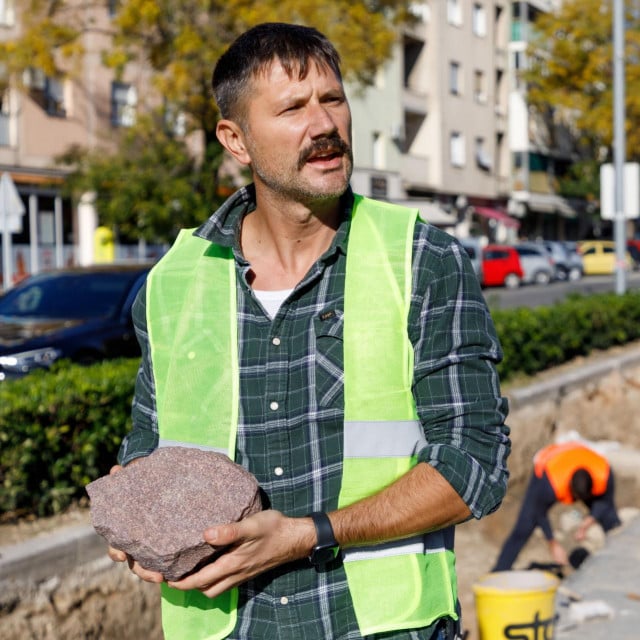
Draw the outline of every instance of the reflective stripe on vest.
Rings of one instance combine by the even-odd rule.
[[[339,507],[374,493],[403,475],[416,463],[416,455],[426,442],[416,414],[412,393],[413,350],[406,331],[411,291],[412,238],[417,212],[356,196],[348,245],[345,290],[344,335],[344,464]],[[183,231],[174,246],[152,271],[147,281],[147,318],[157,396],[158,420],[161,444],[189,444],[234,454],[237,425],[239,370],[238,366],[235,264],[230,250],[218,247]],[[457,617],[454,557],[445,531],[344,551],[344,565],[361,635],[426,626],[441,616]],[[163,585],[163,627],[166,638],[217,639],[227,636],[235,626],[237,589],[211,601],[198,592],[178,592]]]
[[[545,471],[558,501],[567,504],[575,502],[571,489],[571,479],[575,471],[579,469],[584,469],[588,471],[593,483],[592,490],[594,496],[599,496],[605,494],[610,472],[610,465],[604,457],[589,447],[577,441],[570,441],[563,443],[550,445],[540,450],[534,457],[534,472],[537,477],[541,477]]]

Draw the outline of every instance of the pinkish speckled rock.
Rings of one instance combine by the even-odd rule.
[[[112,546],[127,553],[147,569],[159,572],[168,580],[178,580],[214,556],[218,550],[203,541],[204,530],[211,525],[236,522],[260,510],[261,504],[258,484],[254,476],[222,454],[185,447],[164,447],[111,475],[104,476],[86,486],[91,502],[91,517],[94,528]]]

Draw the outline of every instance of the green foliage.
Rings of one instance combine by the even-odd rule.
[[[600,168],[598,163],[593,159],[587,159],[587,160],[576,162],[569,167],[567,174],[559,178],[559,193],[563,196],[569,198],[582,198],[592,202],[599,199],[600,189]]]
[[[557,124],[563,122],[570,128],[577,141],[576,151],[583,157],[601,158],[602,149],[611,149],[613,134],[613,56],[612,35],[613,3],[599,0],[564,0],[555,12],[541,14],[535,22],[535,34],[528,51],[530,62],[529,70],[523,74],[528,84],[527,100],[541,114],[545,114]],[[626,0],[625,57],[627,159],[631,161],[640,160],[640,128],[636,126],[640,116],[640,17],[635,0]]]
[[[640,293],[631,292],[624,295],[603,294],[586,297],[576,296],[554,306],[531,309],[523,308],[512,310],[493,310],[492,315],[505,355],[498,368],[501,380],[506,381],[522,373],[531,375],[568,361],[578,356],[585,356],[593,351],[627,343],[640,338]]]
[[[108,473],[115,460],[122,437],[131,427],[131,404],[138,359],[103,362],[89,367],[61,363],[51,371],[37,371],[22,379],[2,382],[0,389],[0,512],[32,513],[46,515],[60,512],[72,503],[85,497],[84,486],[89,482]]]
[[[204,162],[198,163],[189,150],[184,140],[175,136],[167,126],[161,112],[138,118],[136,125],[123,131],[118,150],[111,156],[99,151],[90,152],[79,148],[70,148],[58,161],[74,168],[66,184],[67,193],[74,194],[94,192],[95,204],[100,216],[101,224],[117,228],[120,235],[130,239],[143,238],[151,242],[160,241],[170,242],[175,238],[179,229],[199,225],[222,199],[216,195],[218,189],[217,174],[221,153],[219,145],[211,149]]]

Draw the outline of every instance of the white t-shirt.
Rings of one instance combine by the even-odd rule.
[[[255,290],[254,288],[254,294],[267,312],[270,318],[274,318],[283,302],[294,289],[277,290],[275,291]]]

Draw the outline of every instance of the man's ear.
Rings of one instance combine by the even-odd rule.
[[[224,148],[231,153],[242,165],[248,165],[252,162],[245,145],[243,132],[236,122],[226,119],[222,119],[218,121],[216,128],[216,134],[218,139]]]

